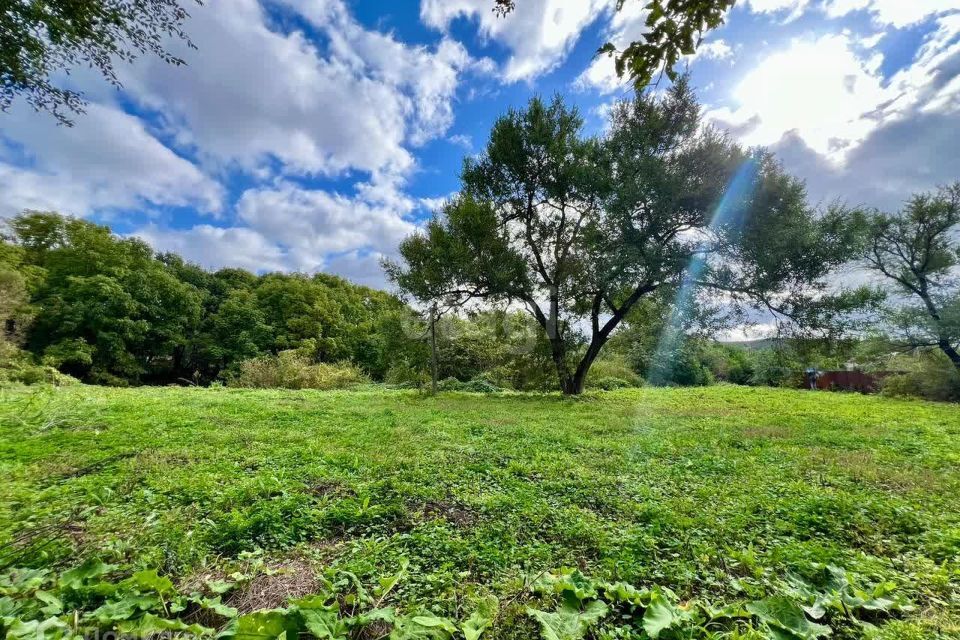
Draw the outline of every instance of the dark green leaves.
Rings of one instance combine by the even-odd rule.
[[[811,622],[797,603],[783,596],[779,596],[748,604],[746,609],[771,628],[777,638],[787,638],[801,640],[814,640],[831,632],[829,627]]]
[[[855,588],[847,573],[834,567],[813,567],[822,570],[828,584],[816,586],[794,577],[776,586],[781,593],[747,603],[734,603],[718,608],[706,602],[679,602],[675,593],[664,588],[639,589],[628,584],[592,580],[574,569],[542,575],[533,586],[535,592],[549,598],[560,597],[561,605],[551,612],[529,607],[527,613],[539,622],[543,640],[581,640],[595,627],[594,637],[605,637],[602,632],[628,633],[609,637],[632,637],[630,630],[652,640],[673,640],[681,638],[709,638],[711,632],[752,629],[766,633],[773,640],[813,640],[831,634],[831,627],[823,622],[835,618],[859,623],[852,615],[858,612],[890,612],[902,607],[895,598],[887,597],[892,586],[884,583],[868,589]]]
[[[599,54],[615,55],[615,68],[618,76],[633,81],[638,89],[644,89],[659,71],[665,72],[671,80],[677,78],[674,69],[681,55],[692,55],[706,32],[721,25],[726,12],[734,6],[736,0],[698,0],[691,2],[680,2],[669,0],[649,0],[645,7],[648,12],[646,21],[647,31],[640,40],[631,42],[623,52],[619,52],[613,43],[606,43],[599,50]],[[515,0],[495,0],[494,9],[501,17],[509,14],[515,7]],[[619,12],[627,2],[639,2],[643,0],[618,0],[616,7]]]
[[[589,628],[606,615],[610,609],[605,603],[599,600],[593,600],[581,609],[573,603],[567,602],[556,611],[549,613],[534,609],[528,609],[528,614],[540,621],[543,640],[580,640],[584,638]]]

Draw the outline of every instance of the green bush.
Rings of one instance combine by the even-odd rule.
[[[390,386],[400,388],[419,388],[429,384],[430,379],[428,374],[422,370],[412,366],[407,361],[403,361],[398,363],[393,364],[387,371],[384,378],[384,383]]]
[[[680,347],[663,356],[664,360],[660,362],[651,362],[648,372],[652,381],[664,386],[708,386],[715,382],[714,375],[701,358],[702,353],[699,344],[694,341],[685,341]]]
[[[644,382],[643,378],[632,369],[623,356],[616,354],[611,354],[595,362],[592,366],[587,376],[586,384],[587,388],[597,388],[606,390],[629,387],[641,387]]]
[[[443,391],[460,391],[478,393],[494,393],[502,391],[502,388],[498,386],[488,379],[481,375],[469,381],[464,382],[451,377],[441,381],[438,384],[438,390]]]
[[[890,363],[890,367],[904,372],[885,378],[882,383],[882,394],[890,396],[914,396],[937,401],[960,402],[960,375],[949,361],[939,352],[929,352],[918,356],[899,358]]]
[[[494,393],[502,391],[502,389],[481,375],[465,383],[463,390],[465,391],[479,393]]]
[[[590,387],[607,391],[625,388],[629,388],[639,386],[621,378],[607,376],[595,380],[590,383]]]
[[[277,356],[263,356],[245,361],[241,363],[239,373],[229,381],[230,386],[256,388],[316,389],[324,390],[349,388],[368,381],[367,377],[357,366],[349,362],[333,363],[313,363],[301,353],[294,350],[281,351]]]
[[[744,385],[749,384],[754,372],[754,366],[751,360],[751,354],[744,348],[712,341],[702,341],[699,346],[698,355],[701,362],[708,368],[715,380]]]
[[[752,372],[748,384],[759,386],[784,387],[796,387],[801,385],[803,381],[803,372],[806,367],[804,363],[785,350],[773,348],[764,348],[752,352]]]
[[[61,386],[80,383],[74,378],[60,372],[52,366],[37,364],[31,355],[5,340],[0,339],[0,383],[17,383],[29,385],[36,384],[51,384]]]

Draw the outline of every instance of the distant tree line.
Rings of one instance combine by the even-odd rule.
[[[257,275],[239,269],[205,270],[172,254],[156,254],[140,240],[116,237],[106,227],[49,213],[28,212],[10,221],[0,247],[0,380],[48,381],[42,371],[66,373],[90,383],[117,385],[144,384],[206,384],[219,380],[253,387],[330,388],[367,379],[404,387],[427,387],[430,379],[430,353],[425,315],[386,292],[357,286],[331,275],[273,274]],[[694,386],[722,383],[799,387],[805,367],[842,368],[852,360],[867,369],[900,371],[887,385],[891,392],[960,401],[960,378],[930,337],[936,328],[907,305],[893,306],[875,321],[888,330],[836,338],[789,338],[741,344],[722,344],[711,338],[713,328],[699,319],[684,329],[684,339],[665,351],[661,346],[674,300],[656,295],[636,304],[597,358],[585,380],[585,388],[610,389],[640,385],[657,374],[659,384]],[[549,341],[540,324],[525,310],[483,306],[441,316],[436,324],[438,376],[440,389],[550,391],[560,390]],[[904,316],[920,321],[925,333],[905,333]],[[906,341],[911,335],[924,336],[915,343]],[[915,206],[937,200],[923,197]]]
[[[28,212],[10,221],[0,247],[0,286],[5,339],[22,345],[40,361],[87,382],[112,384],[163,383],[182,381],[205,383],[236,370],[241,361],[294,348],[316,362],[352,361],[375,378],[383,378],[393,359],[404,358],[402,316],[411,314],[409,308],[389,293],[352,284],[336,276],[270,273],[259,276],[240,269],[205,270],[171,253],[156,254],[143,240],[114,236],[107,227],[51,213]]]

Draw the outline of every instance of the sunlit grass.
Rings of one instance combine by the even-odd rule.
[[[391,595],[399,602],[429,602],[440,613],[455,613],[467,595],[491,593],[505,599],[522,586],[525,574],[572,565],[592,575],[672,588],[682,597],[724,602],[759,595],[767,579],[820,562],[837,565],[871,578],[895,581],[917,609],[907,617],[949,630],[960,622],[960,418],[956,406],[853,395],[731,387],[626,390],[570,399],[557,396],[444,394],[434,397],[399,391],[311,392],[168,388],[114,389],[81,386],[37,391],[25,388],[0,391],[0,540],[3,565],[72,566],[93,555],[114,563],[156,568],[183,581],[258,548],[268,563],[298,562],[347,568],[367,581],[394,571],[403,557],[411,561],[410,577]]]

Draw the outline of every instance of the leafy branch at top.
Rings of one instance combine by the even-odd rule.
[[[0,110],[9,111],[15,98],[22,96],[35,110],[50,112],[61,124],[72,125],[71,114],[83,113],[85,102],[82,95],[56,76],[62,72],[69,74],[72,69],[84,66],[97,70],[111,85],[120,86],[114,65],[115,61],[130,62],[141,55],[152,54],[167,63],[179,66],[185,61],[168,50],[165,41],[169,38],[183,40],[189,48],[194,46],[182,27],[189,15],[179,0],[86,0],[67,2],[48,0],[34,0],[27,2],[5,2],[0,15]]]
[[[619,78],[632,80],[637,88],[641,89],[649,85],[658,74],[665,73],[672,81],[677,78],[676,66],[682,56],[693,54],[706,32],[722,25],[726,14],[734,5],[736,0],[649,0],[646,5],[646,31],[639,40],[631,42],[621,50],[612,42],[605,43],[597,52],[614,57],[616,73]],[[505,16],[516,9],[516,0],[495,0],[494,11],[501,16]],[[620,11],[628,0],[617,0],[616,10]]]

